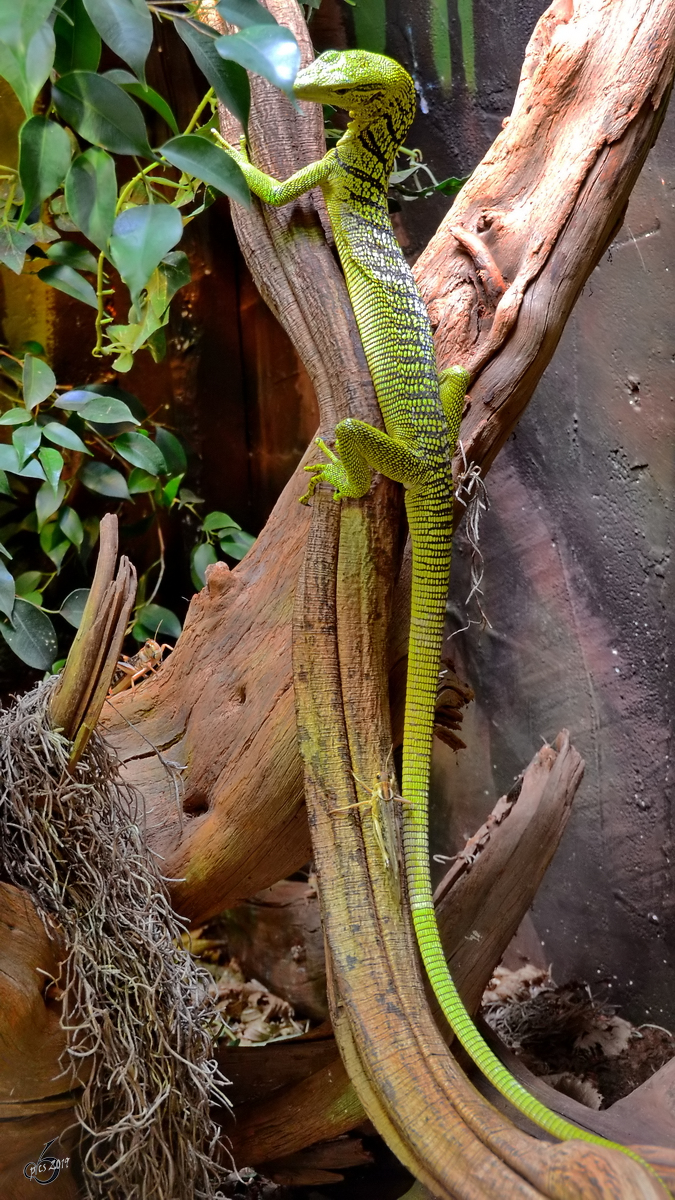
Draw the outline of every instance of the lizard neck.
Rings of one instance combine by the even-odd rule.
[[[339,159],[347,166],[365,172],[372,182],[386,191],[397,153],[407,134],[415,114],[415,93],[411,78],[402,72],[405,76],[396,86],[391,88],[370,107],[350,112],[351,119],[345,134],[337,144],[336,148]]]

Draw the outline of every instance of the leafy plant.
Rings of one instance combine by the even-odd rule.
[[[0,167],[0,262],[20,274],[28,256],[46,260],[37,273],[41,281],[95,309],[93,354],[112,357],[115,370],[128,372],[138,351],[147,348],[157,361],[165,354],[164,332],[172,298],[191,279],[187,257],[177,248],[186,225],[209,205],[219,191],[245,205],[250,203],[249,188],[237,164],[218,145],[210,130],[220,101],[246,126],[251,101],[247,69],[262,75],[289,95],[300,62],[296,39],[256,0],[220,0],[217,12],[239,32],[224,37],[199,19],[199,4],[165,0],[58,0],[18,0],[0,10],[0,73],[13,88],[27,115],[18,135],[18,168]],[[182,133],[167,101],[146,83],[145,68],[153,37],[153,21],[172,21],[210,86]],[[161,146],[151,147],[141,105],[157,111],[174,135]],[[129,293],[128,312],[122,321],[112,304],[111,270],[116,270]],[[115,156],[132,156],[137,168],[129,182],[118,188]],[[102,41],[130,68],[99,72]],[[93,247],[90,251],[60,233],[81,233]],[[32,113],[39,95],[41,112]]]
[[[128,529],[153,529],[157,539],[157,558],[141,576],[131,631],[136,640],[178,637],[182,628],[176,613],[154,602],[164,575],[164,541],[161,516],[185,506],[195,513],[199,498],[181,484],[188,466],[185,448],[177,435],[150,419],[136,397],[110,384],[95,384],[80,388],[60,389],[38,343],[31,343],[22,360],[0,349],[0,391],[6,406],[0,418],[0,451],[0,633],[13,652],[31,667],[49,671],[80,620],[88,592],[87,587],[65,588],[62,582],[75,574],[85,577],[89,555],[98,538],[99,509],[114,500]],[[216,511],[201,521],[201,539],[193,553],[193,579],[197,588],[203,586],[205,566],[217,559],[216,549],[238,562],[255,540],[227,515]],[[61,617],[60,637],[51,618]]]

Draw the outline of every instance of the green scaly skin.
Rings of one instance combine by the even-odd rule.
[[[571,1125],[531,1096],[503,1066],[474,1027],[449,974],[437,927],[431,889],[428,840],[428,791],[437,681],[450,570],[452,527],[452,460],[469,374],[459,366],[437,373],[432,333],[426,308],[394,236],[387,207],[388,179],[416,109],[413,79],[392,58],[357,50],[326,52],[298,74],[294,89],[298,98],[347,109],[352,122],[334,149],[281,184],[249,163],[244,151],[222,143],[242,168],[252,192],[271,205],[283,206],[317,185],[322,188],[386,433],[354,418],[340,422],[335,431],[336,455],[319,441],[330,462],[306,468],[313,472],[304,503],[322,481],[333,485],[335,499],[363,497],[369,489],[372,469],[404,485],[413,554],[412,605],[404,734],[402,790],[405,863],[413,921],[425,968],[451,1029],[488,1080],[521,1112],[559,1139],[577,1139],[620,1150],[652,1170],[632,1151]]]

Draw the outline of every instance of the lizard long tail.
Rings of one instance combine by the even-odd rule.
[[[408,491],[406,500],[413,552],[412,604],[405,713],[402,780],[403,810],[403,839],[409,895],[414,927],[424,966],[441,1008],[456,1037],[487,1079],[519,1110],[536,1124],[561,1140],[578,1139],[621,1151],[651,1171],[647,1163],[629,1149],[574,1126],[545,1107],[512,1076],[488,1046],[472,1022],[448,970],[435,916],[431,884],[428,835],[428,795],[434,712],[450,567],[452,526],[451,503],[446,488],[425,491],[424,498]]]

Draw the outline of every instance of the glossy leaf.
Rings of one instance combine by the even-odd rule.
[[[238,561],[242,559],[253,545],[256,539],[251,535],[241,530],[226,531],[225,536],[221,538],[220,543],[221,550],[226,554]]]
[[[163,313],[173,297],[179,289],[191,282],[191,272],[188,257],[181,251],[170,251],[162,260],[148,282],[147,292],[149,304],[157,315]]]
[[[35,669],[44,670],[49,669],[57,654],[57,638],[51,619],[38,608],[22,599],[16,598],[11,619],[14,627],[0,623],[0,632],[14,653],[24,662]]]
[[[34,35],[47,20],[53,6],[53,0],[5,0],[0,6],[0,42],[10,47],[20,54],[24,53]]]
[[[265,78],[285,92],[295,104],[292,87],[300,65],[300,51],[291,30],[278,25],[253,25],[235,34],[218,38],[215,43],[216,50],[223,59],[234,61],[247,69]]]
[[[183,473],[187,470],[187,460],[184,448],[179,439],[171,431],[158,426],[155,431],[155,440],[163,455],[169,471],[172,475]]]
[[[240,168],[236,163],[224,150],[203,138],[193,134],[177,137],[164,144],[159,151],[170,163],[182,171],[207,183],[249,208],[251,201],[248,185]]]
[[[162,259],[180,240],[183,230],[182,220],[177,209],[167,204],[152,204],[132,208],[123,212],[116,218],[110,240],[110,254],[113,262],[134,298],[137,297]]]
[[[70,165],[71,153],[71,144],[65,129],[60,125],[44,116],[36,115],[24,122],[19,131],[19,174],[24,194],[24,200],[19,221],[19,226],[32,210],[55,191],[63,181]]]
[[[34,103],[40,90],[47,79],[53,63],[56,47],[54,34],[51,24],[47,21],[34,32],[27,45],[25,51],[14,49],[0,36],[0,76],[4,77],[17,95],[27,117],[31,116]],[[0,5],[0,14],[4,6],[10,8],[11,0],[5,0],[5,5]]]
[[[215,511],[208,514],[204,520],[202,527],[205,531],[210,532],[228,528],[239,529],[242,527],[225,513],[219,511]]]
[[[132,432],[124,433],[113,442],[113,446],[119,455],[134,466],[142,469],[151,474],[158,475],[167,473],[167,466],[160,449],[153,441],[141,434]]]
[[[272,14],[256,0],[220,0],[216,7],[225,21],[236,26],[241,29],[251,25],[278,24]]]
[[[59,483],[64,464],[63,458],[59,451],[48,447],[43,447],[39,452],[38,456],[44,470],[47,482],[53,489],[57,488]]]
[[[50,422],[42,427],[43,436],[52,443],[70,450],[77,451],[91,456],[91,452],[79,436],[72,430],[59,422]]]
[[[70,506],[66,506],[61,512],[59,518],[59,526],[68,539],[79,548],[82,544],[84,536],[84,529],[79,516],[75,510]]]
[[[66,621],[77,629],[81,623],[82,617],[89,595],[90,589],[83,588],[73,590],[66,598],[60,608],[60,614]]]
[[[13,495],[7,476],[4,470],[0,469],[0,494],[11,496]]]
[[[145,126],[141,112],[134,100],[115,84],[103,76],[88,71],[74,71],[60,78],[52,90],[52,97],[60,116],[86,140],[114,153],[136,155],[151,158],[155,157],[148,144]]]
[[[53,392],[56,385],[56,378],[50,367],[41,359],[27,353],[24,358],[23,371],[23,386],[24,402],[27,409],[31,410],[50,396]]]
[[[43,551],[50,559],[58,571],[65,556],[71,547],[70,541],[64,537],[57,521],[49,521],[42,529],[39,535],[40,545]]]
[[[56,38],[56,52],[54,64],[58,74],[62,75],[74,70],[97,71],[101,54],[101,39],[89,17],[81,0],[64,0],[54,24],[54,31]]]
[[[121,422],[130,422],[138,424],[128,407],[124,402],[111,397],[99,396],[90,399],[77,409],[79,415],[87,421],[100,425],[115,425]]]
[[[42,579],[42,572],[38,571],[28,571],[22,573],[16,577],[15,582],[16,594],[24,598],[28,595],[33,594],[41,594],[36,591]]]
[[[15,474],[28,478],[45,479],[44,472],[40,463],[33,458],[21,466],[16,448],[12,445],[0,443],[0,469]]]
[[[100,462],[91,462],[82,467],[79,473],[79,478],[89,490],[102,495],[120,499],[131,499],[125,478],[119,471]]]
[[[144,639],[148,637],[153,639],[167,637],[178,638],[182,630],[181,624],[177,616],[170,610],[162,606],[153,603],[149,603],[140,608],[136,615],[136,625],[142,627],[146,632]],[[138,636],[135,632],[134,636]]]
[[[20,468],[22,468],[27,460],[34,452],[40,444],[41,438],[41,429],[37,424],[19,426],[14,432],[12,436],[12,443],[17,452]]]
[[[91,147],[73,161],[65,181],[65,196],[69,212],[77,225],[90,241],[101,250],[105,249],[113,227],[117,198],[117,185],[114,161],[104,150]]]
[[[17,406],[9,410],[0,416],[0,425],[11,426],[25,424],[32,420],[30,413],[23,408]]]
[[[98,305],[95,291],[91,284],[69,265],[60,263],[47,266],[38,272],[38,276],[43,282],[98,310]]]
[[[127,482],[129,491],[132,495],[153,492],[158,482],[158,477],[140,468],[134,468],[130,474]]]
[[[62,482],[55,488],[50,483],[45,482],[38,491],[35,498],[35,506],[38,522],[38,531],[42,529],[48,520],[59,508],[65,496],[66,485]]]
[[[128,63],[142,82],[144,82],[145,63],[152,43],[152,20],[150,12],[144,0],[84,0],[85,7],[94,25],[104,41],[123,61]]]
[[[185,473],[180,473],[169,479],[163,489],[161,494],[163,503],[167,508],[171,507],[175,500],[181,483]]]
[[[174,114],[165,99],[152,88],[139,82],[132,74],[121,69],[113,69],[105,73],[105,77],[111,80],[130,94],[145,103],[160,115],[169,127],[178,135],[179,129]]]
[[[97,261],[89,251],[75,242],[66,240],[60,240],[49,247],[47,251],[47,257],[54,262],[65,263],[74,268],[85,271],[95,272],[97,268]]]
[[[193,551],[191,558],[191,574],[194,586],[198,590],[205,586],[205,572],[207,567],[217,561],[217,556],[214,547],[207,542],[199,544]]]
[[[15,583],[14,579],[1,559],[0,562],[0,612],[9,617],[11,617],[14,605],[16,593]]]
[[[62,394],[54,403],[53,407],[57,409],[63,409],[67,411],[75,411],[79,413],[82,407],[90,401],[97,398],[98,393],[92,389],[73,389]]]
[[[221,102],[235,115],[245,129],[247,127],[250,110],[250,87],[246,71],[236,62],[224,61],[217,52],[213,32],[209,27],[195,20],[189,21],[175,21],[174,27],[176,31],[189,48],[196,63]]]
[[[14,226],[8,224],[0,226],[0,261],[17,275],[21,274],[25,260],[27,249],[36,242],[33,234],[25,229],[19,230]]]

